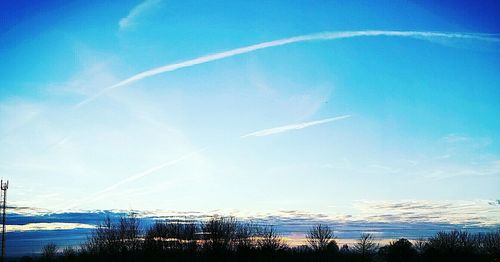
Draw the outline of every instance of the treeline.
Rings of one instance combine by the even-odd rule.
[[[237,220],[233,217],[214,217],[205,222],[185,221],[159,221],[142,231],[139,218],[128,216],[115,221],[108,218],[93,230],[84,244],[77,248],[66,248],[60,251],[55,244],[49,244],[44,247],[40,258],[24,257],[20,261],[194,261],[389,261],[500,261],[500,229],[495,232],[472,234],[466,231],[439,232],[433,237],[412,242],[403,238],[380,247],[371,234],[362,234],[357,242],[351,246],[345,245],[339,247],[336,241],[333,229],[324,223],[311,227],[306,236],[307,245],[290,247],[273,226],[253,224]]]

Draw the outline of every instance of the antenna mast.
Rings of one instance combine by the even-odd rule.
[[[5,257],[5,240],[6,222],[6,205],[7,191],[9,183],[8,180],[5,182],[2,180],[0,180],[0,185],[2,200],[2,237],[1,256],[1,261],[3,262]]]

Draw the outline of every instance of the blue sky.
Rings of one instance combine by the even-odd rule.
[[[423,222],[495,225],[500,223],[499,188],[500,184],[500,73],[498,5],[487,1],[473,7],[471,3],[419,1],[384,2],[288,1],[174,1],[146,0],[109,3],[100,1],[2,2],[0,30],[0,173],[11,181],[9,200],[14,206],[40,208],[52,211],[108,209],[171,210],[231,213],[246,216],[277,213],[287,210],[324,214],[332,218],[383,221],[390,215],[392,220],[411,221],[404,211],[409,209]],[[235,49],[262,43],[261,47],[229,56]],[[152,73],[127,84],[117,84],[142,72]],[[277,45],[274,40],[305,36],[296,42]],[[149,70],[163,66],[172,68],[156,74]]]

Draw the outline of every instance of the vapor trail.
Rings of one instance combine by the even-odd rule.
[[[107,193],[113,190],[122,185],[139,179],[149,175],[164,168],[175,164],[182,161],[190,158],[194,155],[199,153],[205,150],[204,147],[203,149],[197,150],[183,155],[173,160],[168,161],[160,164],[160,165],[155,166],[143,171],[136,174],[128,177],[112,185],[111,185],[104,189],[95,193],[88,197],[78,202],[73,204],[65,208],[73,208],[87,202],[92,202],[97,200]]]
[[[89,203],[94,202],[102,198],[108,193],[125,184],[135,181],[151,174],[164,168],[190,158],[194,155],[206,150],[208,148],[203,148],[198,150],[187,153],[173,160],[167,161],[121,180],[79,201],[74,202],[68,206],[65,206],[65,209],[70,209],[81,205],[84,203]],[[345,119],[350,117],[350,114],[341,116],[314,121],[292,124],[284,126],[262,130],[251,133],[241,136],[241,138],[244,138],[252,136],[260,137],[284,132],[306,128],[312,126]]]
[[[94,100],[110,90],[159,74],[173,71],[184,68],[206,63],[263,49],[295,43],[308,41],[329,40],[367,36],[387,36],[424,38],[426,39],[438,37],[445,38],[471,39],[485,41],[496,42],[500,42],[500,38],[497,38],[496,35],[491,35],[472,33],[429,32],[415,31],[379,31],[370,30],[366,31],[355,31],[333,32],[327,32],[305,35],[265,42],[226,51],[208,55],[177,63],[166,65],[148,70],[132,76],[114,85],[106,87],[94,95],[77,104],[74,108],[78,108]]]
[[[350,117],[350,115],[344,115],[342,116],[341,116],[330,118],[315,121],[299,123],[284,126],[267,129],[262,130],[254,132],[241,136],[241,138],[244,138],[252,136],[258,137],[271,135],[284,132],[306,128],[312,126],[326,123],[340,120],[345,119]]]

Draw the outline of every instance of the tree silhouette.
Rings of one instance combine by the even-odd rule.
[[[184,250],[195,250],[197,247],[197,242],[198,227],[195,223],[187,221],[176,220],[174,221],[156,221],[146,232],[144,244],[145,248],[152,251]]]
[[[321,224],[312,227],[308,232],[306,236],[307,241],[313,250],[320,252],[328,251],[337,252],[339,249],[337,244],[334,238],[334,231],[327,225]]]
[[[472,234],[466,231],[439,232],[427,240],[419,239],[414,244],[403,238],[378,248],[372,234],[362,234],[353,248],[343,245],[339,253],[333,230],[327,226],[322,224],[311,227],[306,236],[309,245],[289,247],[274,226],[253,224],[239,221],[233,217],[221,217],[215,216],[204,222],[181,220],[158,221],[148,227],[144,235],[141,232],[138,219],[132,215],[113,220],[108,217],[92,231],[85,243],[78,249],[66,248],[61,254],[57,254],[57,246],[50,244],[44,247],[41,256],[33,260],[46,261],[243,261],[364,261],[379,261],[384,262],[411,261],[492,261],[500,262],[500,229],[495,232]],[[23,257],[21,261],[33,261],[31,257]]]
[[[485,254],[488,257],[492,259],[492,261],[500,261],[500,229],[496,229],[498,230],[495,232],[486,233],[480,234],[478,236],[480,243],[479,247],[481,252]]]
[[[97,227],[92,233],[82,248],[88,253],[96,255],[112,256],[117,255],[126,255],[138,251],[141,247],[142,242],[140,239],[141,234],[139,228],[139,221],[133,214],[125,217],[121,217],[118,222],[114,222],[108,217],[106,217],[103,223],[97,226]]]
[[[237,235],[238,221],[233,217],[216,217],[218,216],[212,218],[208,221],[202,224],[202,231],[204,242],[204,248],[211,251],[218,252],[231,251],[235,246]]]
[[[413,244],[405,238],[402,238],[396,241],[390,242],[390,244],[379,249],[379,253],[386,258],[387,262],[398,262],[413,261],[416,259],[417,251],[413,248]]]
[[[368,257],[372,255],[377,251],[378,245],[374,242],[374,238],[372,234],[367,233],[363,233],[358,240],[354,246],[354,248],[355,252],[359,253],[363,258]]]
[[[57,254],[57,246],[53,243],[49,243],[42,248],[42,253],[41,257],[43,261],[51,261],[55,259]]]
[[[264,226],[260,228],[259,228],[257,236],[257,247],[261,250],[267,252],[273,252],[281,250],[287,247],[287,246],[281,237],[273,226]]]
[[[425,252],[427,256],[446,261],[473,261],[479,251],[480,243],[478,236],[465,231],[460,231],[454,230],[449,232],[439,232],[433,237],[429,239]]]

